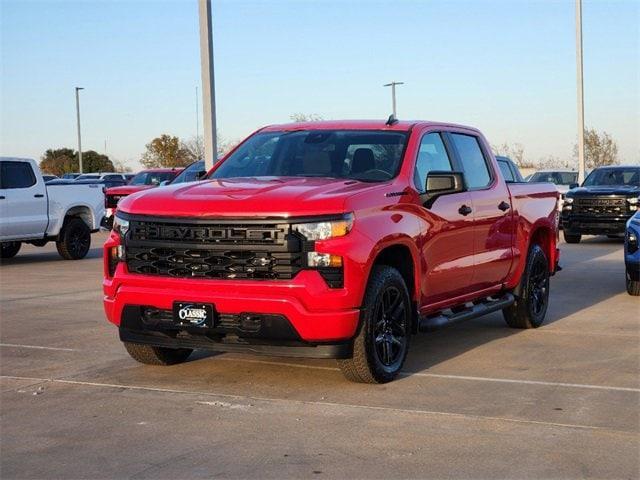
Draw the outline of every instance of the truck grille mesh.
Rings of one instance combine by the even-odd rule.
[[[628,210],[626,198],[597,197],[583,198],[577,197],[574,201],[574,207],[573,211],[576,213],[592,215],[614,216],[626,214]]]
[[[290,232],[290,225],[274,223],[235,223],[214,222],[182,223],[166,221],[159,222],[131,220],[126,242],[126,261],[129,271],[133,273],[185,278],[234,279],[291,279],[304,267],[303,240]]]

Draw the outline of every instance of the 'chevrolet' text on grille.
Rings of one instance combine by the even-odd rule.
[[[264,229],[238,228],[232,227],[188,226],[142,225],[133,227],[133,238],[141,238],[163,240],[209,241],[224,240],[275,241],[277,232],[272,230]]]

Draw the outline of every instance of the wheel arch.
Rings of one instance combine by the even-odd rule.
[[[66,210],[63,220],[63,226],[72,218],[79,218],[88,226],[90,230],[95,230],[96,224],[94,216],[91,208],[85,205],[76,205]]]

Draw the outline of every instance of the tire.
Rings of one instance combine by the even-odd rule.
[[[565,242],[571,244],[575,244],[580,243],[582,234],[571,234],[564,230],[563,235]]]
[[[548,260],[544,251],[539,245],[535,244],[530,247],[527,259],[527,263],[518,288],[519,292],[516,296],[515,304],[503,309],[503,316],[509,327],[522,329],[537,328],[543,323],[548,308],[549,298],[549,285],[550,273]]]
[[[165,366],[183,363],[189,357],[193,350],[184,348],[174,349],[163,347],[158,347],[128,342],[123,342],[125,348],[130,356],[135,360],[141,363],[149,365],[160,365]]]
[[[5,242],[0,245],[0,258],[6,259],[11,258],[17,255],[17,254],[21,248],[21,242]]]
[[[626,285],[627,293],[632,296],[640,296],[640,280],[636,278],[635,280],[627,270],[626,272]]]
[[[358,332],[354,340],[352,358],[337,360],[344,377],[353,382],[378,384],[390,382],[397,376],[403,365],[408,352],[411,332],[412,307],[406,284],[398,271],[394,268],[386,266],[375,266],[372,271],[365,294]]]
[[[56,242],[57,250],[61,257],[67,260],[76,260],[84,258],[87,254],[90,248],[91,242],[91,233],[89,228],[83,220],[79,218],[69,218],[65,223]]]

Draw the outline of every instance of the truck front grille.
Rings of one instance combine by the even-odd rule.
[[[573,212],[584,215],[603,216],[618,216],[628,214],[628,208],[626,198],[614,197],[601,197],[579,198],[579,197],[574,200]]]
[[[184,278],[225,279],[292,279],[305,265],[304,242],[302,238],[291,232],[289,224],[264,222],[254,223],[200,221],[192,223],[186,222],[131,220],[126,240],[126,262],[129,271],[133,273]]]

